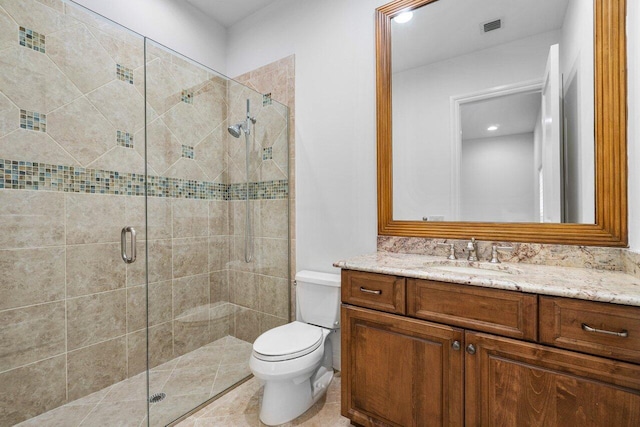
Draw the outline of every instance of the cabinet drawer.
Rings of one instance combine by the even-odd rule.
[[[544,343],[563,348],[570,349],[637,363],[640,362],[640,308],[612,304],[553,297],[540,297],[540,339]]]
[[[426,280],[407,279],[407,314],[411,316],[432,321],[510,337],[533,341],[537,341],[537,296],[523,293],[430,281]]]
[[[342,301],[345,303],[398,314],[405,314],[405,279],[400,277],[349,270],[342,270]]]

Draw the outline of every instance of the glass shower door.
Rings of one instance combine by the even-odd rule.
[[[0,220],[0,343],[0,427],[18,424],[45,426],[141,425],[146,417],[146,271],[143,241],[145,236],[144,87],[143,39],[136,35],[73,4],[60,1],[0,0]],[[121,230],[130,225],[138,234],[137,261],[125,264],[121,251]],[[131,232],[127,232],[125,257],[132,261]]]
[[[146,39],[149,278],[149,418],[151,426],[162,426],[177,419],[250,376],[249,361],[253,341],[262,331],[287,322],[289,317],[287,127],[288,112],[286,107],[173,51]]]
[[[226,286],[226,266],[229,254],[226,196],[226,79],[153,41],[146,39],[148,195],[149,229],[149,348],[150,426],[165,425],[217,394],[216,378],[220,364],[225,362],[226,338],[229,334],[229,306],[219,294]]]
[[[287,108],[254,91],[66,0],[0,0],[0,227],[0,369],[0,427],[19,424],[36,426],[165,425],[248,377],[251,343],[261,332],[289,321]],[[227,129],[241,121],[247,125],[235,138]],[[132,260],[131,228],[136,231],[137,261]],[[254,122],[247,123],[247,99]]]

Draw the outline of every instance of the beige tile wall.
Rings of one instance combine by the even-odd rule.
[[[140,196],[0,189],[0,343],[0,408],[0,426],[12,425],[146,370],[148,332],[150,366],[156,366],[228,334],[251,341],[262,331],[288,320],[288,200],[251,200],[255,229],[255,261],[251,264],[241,264],[243,202],[173,198],[148,198],[148,222],[145,230],[145,198]],[[144,174],[144,40],[118,27],[59,0],[0,0],[0,158]],[[147,173],[158,176],[231,184],[244,181],[244,142],[227,135],[228,116],[239,121],[245,117],[245,99],[250,98],[258,121],[251,147],[250,179],[264,181],[287,178],[287,111],[277,106],[262,106],[262,96],[224,79],[154,45],[147,46]],[[120,258],[120,229],[129,224],[138,230],[138,262],[126,266]],[[46,52],[39,52],[17,44],[20,25],[46,35]],[[19,109],[47,114],[47,132],[19,128]],[[116,77],[116,63],[133,70],[133,84]],[[117,130],[133,135],[133,148],[117,145]],[[262,160],[263,148],[273,147],[273,159]],[[183,145],[193,148],[195,159],[183,157]],[[148,273],[145,269],[145,248],[148,252]],[[191,102],[181,100],[185,89]]]
[[[284,228],[288,226],[289,275],[279,275],[275,278],[278,284],[273,290],[269,289],[264,285],[259,300],[265,298],[273,300],[273,304],[262,303],[265,309],[260,309],[259,324],[251,328],[252,332],[263,331],[295,319],[295,292],[294,281],[296,269],[295,255],[295,124],[295,54],[251,71],[235,78],[236,81],[260,93],[270,93],[273,99],[288,107],[288,114],[286,132],[277,136],[273,148],[274,164],[265,166],[261,170],[267,174],[276,167],[287,173],[289,182],[289,200],[266,201],[256,210],[254,216],[259,218],[263,223],[260,232],[265,239],[270,239],[269,245],[284,247],[284,242],[280,241],[286,234]],[[236,203],[231,204],[236,207],[235,211],[240,213],[233,216],[233,224],[240,224],[243,208]],[[290,313],[285,315],[281,298],[286,291],[289,299]],[[283,290],[283,282],[276,279],[289,279],[288,284],[290,290]],[[273,125],[266,132],[266,135],[273,134]],[[288,224],[282,220],[288,216]],[[241,243],[237,237],[234,242]]]
[[[0,350],[0,381],[4,389],[0,396],[0,425],[8,425],[88,394],[143,371],[146,367],[146,291],[144,273],[144,241],[139,242],[140,261],[127,266],[120,259],[119,231],[127,216],[122,210],[119,225],[115,219],[96,228],[90,221],[85,225],[64,208],[80,209],[87,214],[116,211],[115,206],[137,206],[142,197],[54,193],[38,191],[0,190],[0,206],[18,208],[3,210],[0,216],[4,235],[15,236],[11,241],[5,241],[0,252],[0,293],[0,341],[5,343]],[[184,205],[185,199],[149,199],[149,211],[169,211],[164,227],[159,222],[161,215],[155,216],[157,233],[150,227],[149,234],[159,234],[161,239],[149,239],[149,338],[151,367],[158,365],[230,333],[233,311],[227,302],[229,293],[226,265],[229,257],[229,237],[219,230],[220,202],[202,201]],[[36,233],[45,228],[63,232],[38,242]],[[52,391],[51,398],[42,400],[42,388]],[[61,374],[39,375],[58,366]],[[23,200],[28,200],[30,209],[19,209]],[[178,224],[191,224],[186,232]]]

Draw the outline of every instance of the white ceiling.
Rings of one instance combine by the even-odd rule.
[[[228,28],[248,16],[276,1],[277,0],[184,0],[225,27]]]
[[[413,19],[405,24],[392,23],[392,65],[394,73],[491,47],[515,40],[561,28],[569,0],[438,0],[414,11]],[[482,29],[482,24],[496,19],[503,19],[503,28],[485,34]]]
[[[541,106],[541,92],[537,92],[508,95],[469,103],[461,105],[460,114],[462,125],[462,139],[467,140],[533,132]],[[487,128],[492,125],[498,125],[498,130],[488,132]]]

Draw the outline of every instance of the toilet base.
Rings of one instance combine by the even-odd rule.
[[[333,377],[333,370],[322,366],[308,379],[298,384],[290,380],[286,381],[265,381],[263,399],[259,415],[261,422],[269,426],[274,426],[288,422],[298,417],[304,413],[325,394]]]

